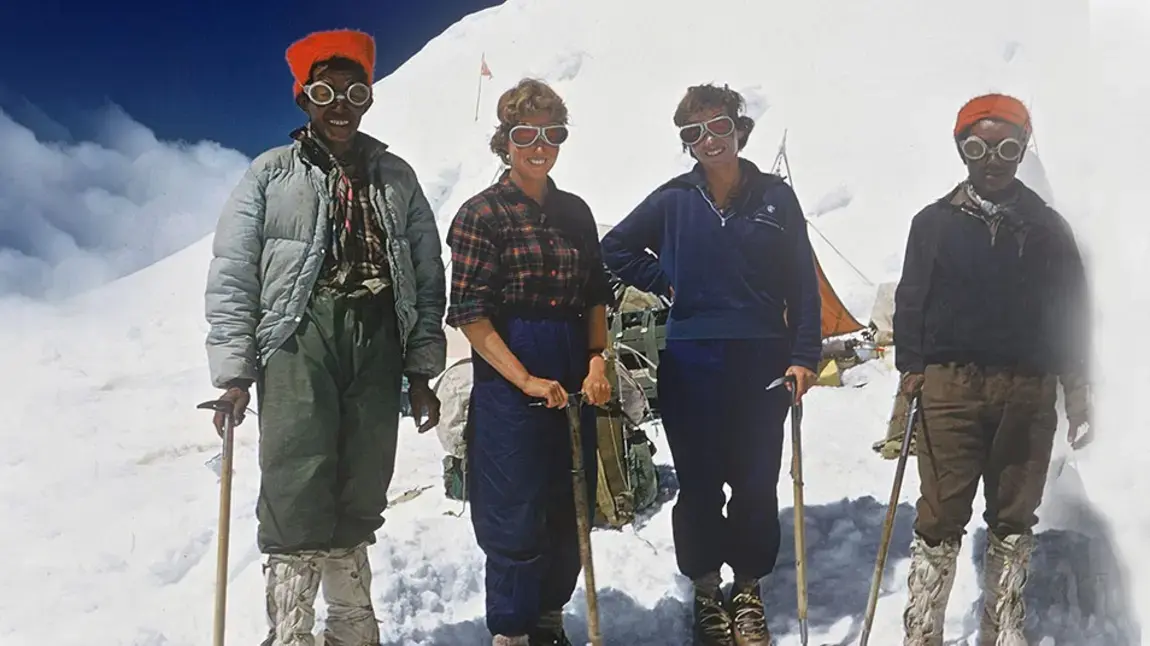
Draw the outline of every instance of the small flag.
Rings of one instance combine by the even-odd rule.
[[[481,58],[481,66],[480,75],[488,78],[492,78],[492,74],[490,69],[487,64],[485,58],[485,53]]]

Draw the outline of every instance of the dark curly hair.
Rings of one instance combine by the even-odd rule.
[[[734,120],[738,134],[738,150],[741,151],[746,145],[755,123],[752,118],[741,113],[745,110],[745,100],[741,94],[725,85],[721,87],[711,84],[704,84],[690,87],[678,105],[673,118],[675,125],[681,127],[688,124],[690,116],[700,111],[718,109]],[[688,151],[689,147],[683,144],[684,151]]]
[[[512,88],[502,94],[497,105],[497,116],[500,122],[490,140],[490,149],[507,165],[511,165],[508,150],[510,128],[522,123],[523,118],[531,114],[541,112],[548,113],[555,123],[568,125],[568,110],[562,98],[546,83],[537,79],[525,78]]]

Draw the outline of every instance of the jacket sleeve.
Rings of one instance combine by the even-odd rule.
[[[259,265],[263,247],[263,229],[266,201],[267,171],[257,158],[245,173],[225,204],[215,230],[205,292],[205,313],[209,328],[206,345],[210,376],[213,386],[223,388],[236,381],[255,382],[258,372],[258,350],[255,331],[259,316],[260,288]]]
[[[410,246],[416,287],[416,303],[417,319],[407,341],[404,363],[404,372],[409,378],[414,376],[431,378],[443,372],[446,367],[446,337],[442,326],[446,308],[446,278],[438,229],[433,212],[420,185],[413,175],[413,190],[409,201],[405,236]]]
[[[794,262],[791,282],[787,299],[787,320],[792,339],[792,349],[791,364],[804,367],[816,371],[822,354],[821,298],[813,251],[809,239],[806,219],[796,196],[789,186],[784,185],[787,193],[787,214],[786,228],[791,233]]]
[[[601,247],[606,267],[624,283],[653,294],[670,297],[670,280],[663,271],[655,254],[659,253],[663,243],[664,215],[659,203],[661,192],[657,191],[650,195],[602,238]]]
[[[928,233],[928,214],[924,210],[913,218],[908,236],[900,279],[895,292],[895,306],[892,322],[895,351],[896,367],[900,372],[920,374],[925,371],[924,345],[925,341],[925,310],[930,291],[934,258],[933,244]]]
[[[1066,410],[1085,406],[1085,402],[1074,402],[1075,395],[1084,395],[1091,379],[1090,368],[1092,356],[1092,300],[1083,259],[1071,227],[1061,216],[1056,214],[1061,236],[1061,249],[1055,269],[1057,273],[1052,298],[1057,305],[1054,314],[1054,330],[1050,342],[1052,355],[1060,357],[1059,374],[1066,396]]]

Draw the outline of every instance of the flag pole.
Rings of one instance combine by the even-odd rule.
[[[478,76],[478,80],[477,95],[474,121],[478,122],[483,78],[483,69],[481,65],[481,70]],[[481,57],[481,63],[485,65],[485,53]]]

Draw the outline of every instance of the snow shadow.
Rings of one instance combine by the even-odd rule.
[[[844,644],[854,644],[861,630],[888,505],[869,496],[822,505],[805,505],[805,534],[807,565],[808,625],[811,631],[828,629],[846,616],[853,620]],[[764,582],[762,590],[772,634],[781,635],[798,633],[793,507],[780,512],[781,544],[775,571]],[[881,611],[883,596],[900,582],[891,581],[894,564],[910,556],[914,511],[910,504],[898,504],[880,591],[879,606]]]
[[[438,626],[432,631],[416,631],[411,635],[398,641],[387,643],[383,646],[408,646],[414,642],[423,646],[462,646],[469,645],[482,646],[491,644],[492,637],[486,627],[485,619],[481,617],[454,624],[446,624]]]
[[[1057,496],[1044,506],[1048,516],[1057,516],[1057,526],[1070,529],[1052,529],[1039,532],[1024,595],[1027,611],[1025,633],[1030,643],[1049,643],[1088,646],[1139,646],[1143,641],[1137,614],[1130,601],[1128,578],[1108,524],[1086,497],[1077,470],[1064,464],[1055,464],[1052,469],[1061,471],[1056,483],[1049,486],[1047,497]],[[988,540],[986,529],[980,528],[973,533],[974,565],[980,581],[985,567],[984,549]],[[980,599],[973,604],[964,620],[965,631],[969,636],[977,633],[982,603]]]
[[[861,498],[805,507],[806,550],[808,562],[808,622],[812,631],[828,628],[845,617],[852,617],[853,625],[844,645],[856,642],[865,609],[887,505],[867,496]],[[681,589],[671,590],[651,608],[643,605],[623,591],[611,588],[600,589],[598,598],[601,629],[606,640],[636,646],[689,646],[691,642],[692,605],[688,581],[681,577]],[[793,532],[793,508],[780,512],[782,540],[775,572],[765,580],[763,593],[772,632],[779,636],[797,632]],[[482,617],[458,623],[440,626],[429,632],[416,632],[406,643],[450,646],[491,643]],[[898,508],[882,586],[884,591],[899,584],[890,580],[894,562],[908,558],[914,514],[912,506],[902,503]],[[566,629],[573,644],[587,643],[586,604],[582,591],[577,591],[567,606]],[[677,491],[672,468],[660,466],[660,492],[664,482]],[[668,567],[673,567],[673,555],[669,555]]]
[[[633,646],[691,646],[691,606],[683,600],[665,596],[652,608],[643,607],[627,594],[616,589],[606,588],[599,591],[598,600],[601,631],[607,643],[618,643]],[[440,626],[429,632],[417,632],[402,642],[402,646],[413,642],[426,646],[483,646],[492,642],[483,617],[458,623]],[[565,626],[569,639],[575,644],[589,644],[586,616],[586,601],[580,588],[566,607]],[[401,646],[400,641],[386,646]]]

